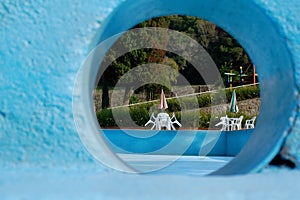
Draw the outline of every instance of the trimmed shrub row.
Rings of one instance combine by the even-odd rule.
[[[128,127],[126,128],[134,127],[131,125],[137,125],[143,128],[145,124],[149,119],[151,115],[148,110],[144,109],[136,108],[130,108],[129,110],[124,108],[118,108],[113,110],[111,109],[104,109],[100,112],[97,113],[97,117],[99,124],[102,128],[113,127],[123,127],[121,128]],[[193,110],[195,111],[175,112],[176,117],[181,123],[185,128],[197,128],[201,129],[214,128],[219,128],[214,126],[220,121],[220,115],[216,115],[212,116],[210,113],[206,113],[198,110]],[[252,116],[249,116],[244,113],[238,113],[236,114],[228,112],[226,114],[230,117],[238,117],[242,114],[244,116],[242,124],[244,124],[246,120],[252,118]],[[173,114],[169,112],[170,116]],[[181,117],[184,115],[184,118]],[[196,117],[199,116],[199,118]]]
[[[186,110],[193,109],[196,107],[208,107],[212,105],[217,105],[227,103],[229,103],[231,99],[232,93],[231,89],[226,89],[225,92],[226,97],[222,95],[225,93],[222,91],[215,93],[209,93],[198,95],[199,96],[184,97],[173,99],[167,99],[168,106],[169,106],[168,110],[171,112],[177,112],[181,110]],[[243,87],[235,89],[237,98],[237,101],[239,101],[256,98],[260,97],[260,91],[258,86],[250,86],[246,87]]]
[[[205,113],[201,111],[199,111],[198,107],[208,107],[212,105],[212,104],[217,105],[218,104],[229,103],[231,99],[232,91],[230,90],[225,90],[226,97],[225,102],[222,96],[221,97],[222,92],[208,94],[204,94],[196,96],[178,98],[174,99],[167,99],[168,107],[167,111],[170,115],[174,112],[178,120],[182,123],[183,127],[204,128],[214,127],[215,124],[219,122],[221,116],[213,116],[209,113]],[[97,117],[100,127],[117,127],[119,123],[124,127],[128,126],[129,128],[133,123],[139,126],[143,126],[149,120],[151,113],[155,113],[156,116],[159,111],[157,107],[158,101],[156,102],[148,103],[136,105],[132,105],[128,107],[111,109],[104,109],[97,113]],[[259,87],[255,86],[250,86],[248,87],[243,87],[235,89],[237,96],[237,101],[240,101],[259,97]],[[226,114],[230,117],[237,117],[241,115],[244,115],[243,123],[244,125],[245,120],[249,119],[253,116],[248,116],[243,113],[234,114],[229,112]],[[198,112],[199,119],[194,119],[195,113],[193,112]],[[181,114],[184,113],[185,118],[181,120]],[[134,102],[138,102],[138,99],[134,99]]]

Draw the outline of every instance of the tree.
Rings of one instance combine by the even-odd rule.
[[[132,28],[154,27],[158,27],[180,31],[196,40],[209,54],[219,69],[224,79],[228,78],[224,74],[225,71],[230,70],[234,70],[238,71],[240,66],[245,66],[248,68],[251,62],[245,50],[240,46],[238,42],[222,29],[211,23],[205,20],[189,16],[171,15],[150,19],[139,24]],[[132,50],[118,58],[115,57],[118,53],[116,49],[107,54],[107,58],[104,58],[111,62],[109,66],[103,74],[103,77],[99,83],[104,88],[114,86],[121,77],[127,72],[137,66],[149,63],[153,63],[169,65],[182,74],[192,84],[198,85],[206,83],[195,68],[186,60],[180,56],[162,49],[154,49],[144,49]],[[150,40],[154,44],[159,44],[163,46],[167,44],[167,37],[163,33],[160,38],[156,37],[151,37],[145,33],[144,38],[139,41],[133,40],[130,35],[129,35],[119,42],[123,46],[128,49],[138,42],[145,40]],[[127,81],[128,85],[124,85],[126,91],[124,96],[123,103],[128,104],[131,86],[133,79],[129,76]],[[151,84],[144,87],[148,94],[158,91],[158,93],[161,86]],[[177,75],[169,74],[166,72],[160,73],[166,77],[170,77],[167,84],[176,83],[176,79]],[[102,95],[106,95],[104,105],[107,106],[108,92]],[[176,45],[185,45],[183,41],[178,41]],[[155,81],[155,76],[151,78]]]
[[[232,66],[231,70],[234,70],[239,71],[239,67],[242,66],[247,65],[250,61],[250,60],[246,52],[234,38],[220,28],[218,28],[218,34],[217,38],[213,41],[212,41],[208,47],[208,51],[218,67],[220,68],[226,63],[231,64]]]

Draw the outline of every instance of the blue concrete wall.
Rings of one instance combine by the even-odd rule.
[[[116,18],[112,17],[107,22],[103,24],[104,19],[111,14],[116,6],[121,4],[122,0],[97,0],[85,1],[81,0],[47,1],[38,0],[34,1],[18,1],[2,0],[0,4],[0,67],[0,167],[9,167],[22,164],[38,167],[65,166],[76,166],[80,167],[84,164],[95,165],[94,161],[83,147],[76,132],[73,120],[72,105],[72,92],[76,75],[90,48],[94,46],[99,38],[105,39],[112,34],[148,17],[164,14],[189,14],[203,17],[217,24],[233,35],[246,49],[252,59],[259,68],[260,78],[266,81],[262,85],[262,112],[257,127],[260,133],[265,133],[266,136],[255,134],[250,140],[253,144],[257,144],[261,154],[253,151],[253,156],[259,157],[255,164],[249,165],[239,172],[247,172],[261,168],[276,154],[283,142],[289,150],[288,155],[300,161],[300,118],[299,113],[300,59],[300,33],[299,0],[282,1],[278,0],[250,0],[230,1],[220,0],[204,1],[196,0],[188,2],[177,0],[172,2],[165,0],[144,0],[138,1],[128,0],[126,4],[114,13]],[[247,158],[241,157],[240,162],[247,162]],[[240,165],[238,161],[227,168]],[[135,10],[129,15],[123,15],[130,10]],[[122,23],[116,21],[121,15]],[[148,12],[139,11],[139,9],[148,10]],[[99,31],[100,26],[104,31]]]
[[[135,136],[128,135],[127,133],[122,130],[103,129],[101,132],[104,136],[106,140],[113,150],[118,153],[142,153],[153,155],[185,155],[218,156],[237,156],[247,143],[253,132],[253,129],[237,131],[228,131],[224,132],[212,131],[191,131],[183,130],[179,132],[177,131],[159,131],[156,135],[152,136],[155,131],[147,130],[130,130]],[[161,149],[172,142],[177,134],[180,134],[177,144],[172,144],[170,149]],[[180,146],[186,146],[187,147],[185,151],[181,152]],[[148,135],[151,137],[144,137]]]
[[[89,46],[96,32],[105,18],[120,1],[116,0],[102,1],[97,0],[87,1],[60,0],[46,1],[41,0],[33,1],[13,1],[5,0],[0,2],[0,19],[1,23],[0,34],[0,141],[0,166],[7,166],[25,164],[36,166],[68,166],[81,163],[92,163],[93,161],[84,148],[78,137],[74,126],[72,110],[72,96],[74,81],[78,70],[89,51]]]
[[[159,131],[154,136],[146,138],[142,137],[134,137],[121,130],[115,130],[105,129],[100,132],[105,136],[106,140],[114,151],[118,153],[135,153],[155,155],[179,155],[224,156],[237,156],[239,153],[246,144],[254,131],[252,129],[246,130],[227,132],[196,130],[171,131]],[[144,136],[151,135],[157,131],[145,130],[129,130],[137,136]],[[172,142],[177,134],[180,134],[177,144],[171,144],[171,149],[159,151],[159,150]],[[187,147],[185,151],[181,152],[180,146],[184,146],[185,144]]]
[[[214,135],[219,142],[216,142],[209,150],[207,155],[226,155],[226,134],[222,133],[216,132],[207,133],[207,131],[192,131],[184,130],[179,132],[177,131],[160,131],[153,136],[148,138],[134,137],[127,134],[121,130],[108,130],[106,129],[102,131],[105,136],[108,140],[115,152],[124,153],[128,152],[131,153],[143,153],[163,155],[182,155],[200,155],[201,146],[206,147],[203,144],[208,133],[209,134]],[[135,132],[135,135],[150,135],[155,131],[147,130],[139,131],[130,130],[131,132]],[[162,148],[171,143],[174,139],[176,135],[179,137],[177,142],[171,144],[171,149],[166,150]],[[187,145],[183,153],[181,150],[181,146]]]
[[[237,156],[243,148],[247,143],[252,135],[254,130],[252,129],[248,129],[250,130],[238,131],[226,132],[226,145],[225,143],[226,149],[226,156]]]

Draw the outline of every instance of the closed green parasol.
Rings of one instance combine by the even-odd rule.
[[[239,110],[237,105],[236,94],[235,89],[232,94],[230,105],[230,112],[235,113],[237,113]]]

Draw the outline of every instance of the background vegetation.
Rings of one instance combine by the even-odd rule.
[[[226,32],[219,27],[205,20],[189,16],[172,15],[156,18],[141,23],[132,28],[153,27],[160,27],[179,31],[189,36],[197,41],[209,54],[214,61],[220,72],[226,86],[227,78],[224,74],[226,72],[232,72],[239,75],[240,66],[243,67],[244,74],[249,75],[245,77],[244,83],[251,82],[252,80],[252,68],[253,66],[247,54],[237,41]],[[139,50],[134,50],[118,58],[114,57],[117,52],[111,51],[108,53],[103,63],[107,60],[114,60],[105,71],[99,82],[98,87],[103,89],[102,104],[102,108],[109,108],[109,101],[108,88],[113,87],[122,76],[131,69],[137,66],[148,63],[156,63],[169,65],[177,71],[187,79],[191,85],[204,85],[206,84],[195,68],[187,61],[178,55],[158,49],[137,49]],[[153,100],[156,94],[160,93],[162,86],[147,84],[142,88],[147,94],[146,100]],[[172,84],[181,84],[177,79],[176,75],[173,75],[167,72],[162,72],[161,76],[167,77],[167,85]],[[128,80],[128,85],[124,86],[126,90],[123,101],[124,105],[129,103],[130,85],[132,85],[131,80]],[[129,48],[135,41],[128,40],[122,41],[122,45]],[[239,77],[237,76],[233,79],[233,84],[239,84]],[[161,42],[165,41],[153,41],[153,43]],[[167,87],[163,89],[168,93]],[[149,38],[145,38],[147,41]]]
[[[143,127],[144,125],[149,119],[152,112],[156,114],[158,110],[154,109],[159,103],[158,101],[149,103],[133,104],[129,107],[129,112],[132,119],[125,118],[127,117],[122,118],[122,124],[128,124],[132,120],[134,121],[136,125]],[[97,118],[101,127],[103,128],[108,127],[118,127],[117,123],[114,118],[112,112],[112,108],[103,109],[97,113]],[[209,113],[203,112],[199,110],[199,123],[195,126],[200,129],[204,129],[209,127],[209,126],[213,127],[217,123],[218,123],[221,116],[219,114],[213,115]],[[188,104],[189,101],[193,101],[194,98],[188,97],[182,97],[181,99],[175,98],[171,99],[167,99],[168,106],[167,112],[170,114],[174,112],[177,119],[181,120],[181,112],[182,110],[179,102]],[[240,101],[259,97],[259,87],[255,86],[245,87],[237,88],[236,91],[238,101]],[[215,94],[204,94],[197,96],[197,100],[200,108],[203,107],[207,107],[211,106],[212,99],[218,96]],[[253,116],[250,116],[245,113],[233,113],[227,112],[226,114],[230,117],[238,117],[241,115],[244,115],[243,124],[246,119],[249,119]],[[126,108],[122,107],[118,108],[114,108],[114,113],[120,116],[124,116],[124,114],[128,112]],[[233,92],[229,89],[225,91],[226,95],[226,99],[224,103],[229,103]],[[134,102],[136,102],[136,97],[134,97]],[[191,126],[190,124],[186,124],[186,126]],[[128,120],[128,122],[125,121]]]
[[[198,42],[209,54],[215,63],[219,70],[223,80],[214,80],[217,81],[223,81],[227,85],[227,76],[223,73],[230,72],[238,75],[242,66],[245,76],[243,82],[244,84],[252,82],[253,72],[252,70],[253,66],[247,54],[237,41],[221,28],[205,20],[189,16],[172,15],[152,19],[141,23],[132,28],[155,27],[159,27],[178,31],[182,33],[186,34]],[[108,52],[102,64],[110,63],[108,67],[103,73],[98,84],[98,88],[102,90],[102,110],[97,115],[98,120],[101,127],[116,127],[118,123],[114,120],[109,103],[109,88],[114,88],[118,80],[127,72],[135,67],[143,64],[152,63],[164,64],[170,66],[186,78],[191,85],[205,85],[207,84],[191,64],[180,56],[160,49],[138,49],[127,53],[116,59],[117,53],[115,49]],[[149,120],[149,115],[158,102],[135,104],[143,101],[157,99],[162,89],[163,88],[168,97],[171,91],[166,87],[154,84],[140,84],[142,87],[134,92],[137,93],[142,91],[146,93],[146,99],[140,99],[138,95],[130,96],[131,87],[135,80],[131,77],[127,77],[127,85],[124,85],[125,90],[125,94],[123,98],[123,105],[129,105],[129,111],[132,119],[137,125],[142,126]],[[179,106],[187,107],[195,99],[190,97],[167,99],[168,107],[167,111],[170,113],[175,113],[179,120],[181,117],[181,112],[183,109]],[[259,97],[259,90],[258,86],[249,87],[236,89],[237,97],[238,101]],[[211,123],[216,123],[220,116],[212,116],[199,110],[199,123],[195,127],[204,128],[208,128]],[[219,98],[218,93],[212,94],[196,95],[198,107],[208,107]],[[165,78],[166,85],[178,85],[182,84],[177,79],[177,75],[161,70],[160,75]],[[131,44],[136,42],[129,38],[121,42],[123,46],[130,49]],[[226,89],[226,98],[225,102],[218,101],[218,103],[229,103],[232,91]],[[126,109],[121,107],[114,110],[119,116],[124,116]],[[244,120],[252,117],[242,113],[237,114],[227,113],[230,116],[244,115]],[[239,76],[234,76],[232,85],[239,85]],[[158,41],[153,40],[152,43],[162,43],[163,46],[166,41],[162,40]],[[130,119],[123,118],[123,123]],[[144,39],[149,41],[149,38]],[[151,77],[154,79],[158,77]]]

